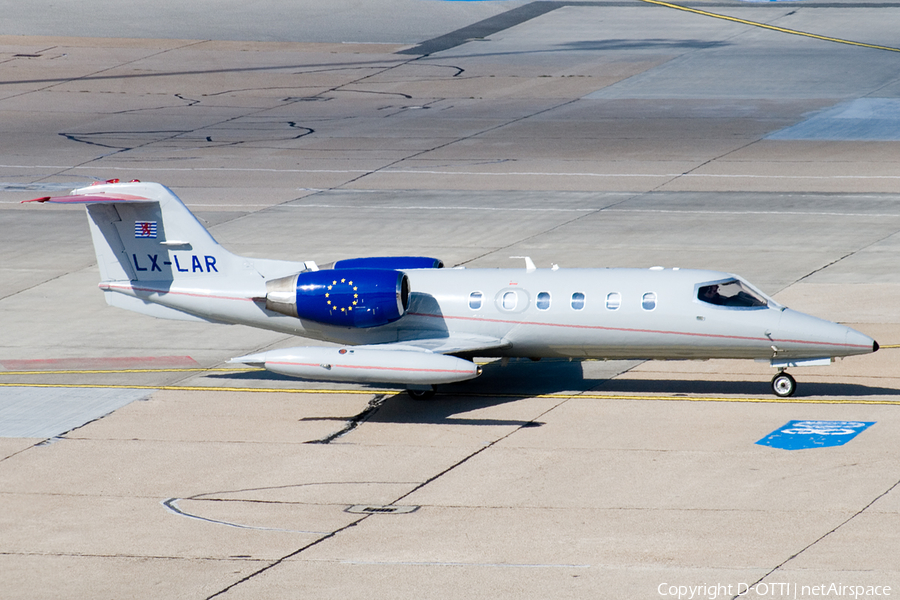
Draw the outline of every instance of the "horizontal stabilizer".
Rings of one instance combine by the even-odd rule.
[[[153,202],[157,201],[148,198],[124,194],[112,194],[98,193],[100,194],[76,195],[71,195],[55,197],[44,197],[21,201],[27,203],[33,202],[44,203],[46,202],[64,204],[103,204]]]

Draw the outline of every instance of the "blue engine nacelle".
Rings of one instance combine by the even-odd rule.
[[[351,269],[355,268],[376,269],[390,269],[397,270],[442,268],[445,264],[439,259],[427,257],[403,256],[396,257],[367,257],[341,260],[334,263],[333,269]]]
[[[400,271],[388,269],[359,268],[351,269],[308,271],[267,282],[266,309],[286,315],[333,326],[363,328],[380,326],[396,321],[406,314],[409,305],[410,287],[407,275]]]

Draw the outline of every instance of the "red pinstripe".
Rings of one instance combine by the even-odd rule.
[[[662,330],[623,328],[618,328],[605,326],[549,323],[471,317],[459,316],[437,315],[425,313],[408,313],[414,316],[459,320],[516,325],[524,325],[608,331],[631,333],[644,333],[722,339],[768,342],[775,341],[768,338],[687,332],[668,331]],[[842,343],[787,339],[781,339],[776,341],[802,344],[813,344],[851,348],[868,348],[868,345],[859,345]]]

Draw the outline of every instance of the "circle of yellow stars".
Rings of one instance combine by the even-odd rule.
[[[337,279],[333,280],[332,284],[327,286],[325,296],[327,304],[332,312],[339,310],[343,313],[352,312],[353,308],[357,305],[359,300],[358,287],[354,285],[352,280],[348,281],[346,278],[342,278],[339,283]],[[331,299],[331,291],[337,286],[346,284],[350,288],[352,288],[353,296],[352,302],[345,306],[339,306],[333,303]],[[340,288],[334,292],[339,292]]]

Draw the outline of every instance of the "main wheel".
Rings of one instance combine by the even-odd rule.
[[[407,389],[406,391],[409,396],[414,400],[428,400],[434,397],[436,391],[433,385],[431,389]]]
[[[774,377],[771,383],[773,393],[779,397],[790,397],[796,392],[796,381],[792,376],[785,372],[781,372]]]

